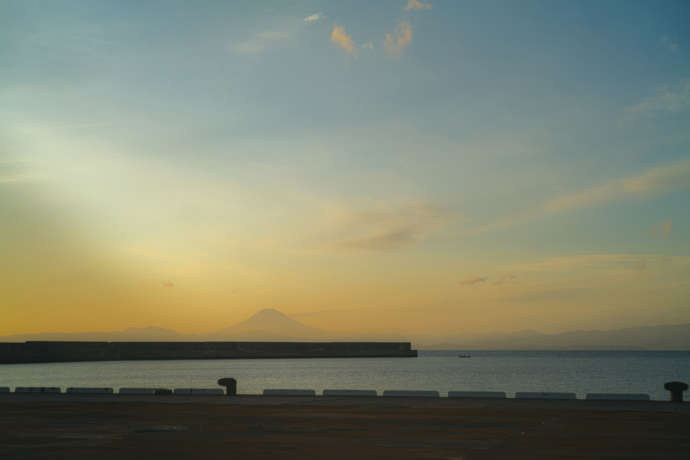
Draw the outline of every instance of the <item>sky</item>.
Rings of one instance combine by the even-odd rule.
[[[275,308],[311,326],[339,334],[389,334],[439,336],[531,330],[554,332],[690,322],[690,33],[690,4],[685,1],[362,1],[56,1],[0,0],[0,315],[0,334],[115,330],[153,325],[188,333],[211,332],[245,319],[262,308]]]

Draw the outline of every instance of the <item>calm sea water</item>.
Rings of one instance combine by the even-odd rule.
[[[234,376],[238,381],[238,393],[259,394],[266,388],[305,388],[320,391],[327,388],[350,389],[405,389],[438,390],[443,397],[449,390],[471,390],[504,391],[511,397],[517,391],[558,391],[577,392],[579,399],[589,392],[649,393],[652,399],[667,400],[669,395],[663,388],[664,382],[672,380],[690,381],[690,351],[469,351],[420,351],[419,358],[314,359],[131,361],[0,365],[0,386],[58,386],[64,389],[70,386],[119,387],[216,387],[217,378]],[[460,353],[471,353],[470,359],[457,358]]]

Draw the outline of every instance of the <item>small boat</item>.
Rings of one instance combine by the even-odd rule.
[[[461,358],[469,358],[472,356],[468,354],[459,354],[458,357]]]

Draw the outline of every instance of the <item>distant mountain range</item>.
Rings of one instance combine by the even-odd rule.
[[[22,334],[0,337],[0,341],[13,342],[21,342],[29,340],[56,341],[196,341],[243,340],[247,341],[274,340],[308,340],[327,339],[330,335],[318,329],[303,324],[274,309],[265,309],[256,313],[246,320],[234,325],[209,334],[182,334],[173,330],[150,326],[143,328],[130,328],[120,331],[69,333],[42,333]]]
[[[213,336],[220,338],[244,338],[256,340],[262,339],[267,340],[304,338],[302,339],[327,338],[328,334],[320,330],[303,324],[274,309],[263,309],[244,321],[216,332]]]
[[[446,339],[442,341],[431,341],[427,338],[424,345],[416,344],[421,347],[440,349],[510,349],[514,350],[529,349],[578,349],[621,350],[625,349],[648,350],[690,350],[690,324],[664,325],[640,327],[611,330],[589,330],[571,331],[554,334],[547,334],[534,331],[523,331],[515,333],[478,336],[470,338],[455,337]]]
[[[72,333],[44,333],[22,334],[0,337],[1,342],[21,342],[29,340],[82,341],[221,341],[312,341],[316,340],[333,341],[380,340],[393,341],[412,341],[415,347],[430,349],[604,349],[690,350],[690,324],[649,326],[611,330],[572,331],[555,334],[548,334],[532,331],[488,335],[432,337],[402,337],[393,335],[369,337],[337,336],[306,325],[274,309],[263,309],[244,321],[209,334],[182,334],[173,330],[154,327],[130,328],[120,331]]]

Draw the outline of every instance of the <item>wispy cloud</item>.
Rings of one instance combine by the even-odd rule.
[[[0,184],[4,185],[5,184],[9,184],[22,183],[27,182],[32,180],[32,177],[30,175],[22,174],[15,174],[17,175],[12,175],[0,176]]]
[[[631,115],[648,113],[663,112],[675,112],[690,108],[690,79],[687,79],[674,86],[669,86],[661,88],[653,95],[643,100],[639,103],[626,109],[626,113]]]
[[[314,23],[319,21],[322,17],[321,13],[316,13],[314,14],[313,14],[304,18],[304,22],[307,23]]]
[[[663,47],[667,49],[669,52],[674,53],[678,51],[679,49],[679,44],[676,42],[670,37],[666,35],[664,35],[660,40]]]
[[[26,172],[25,164],[17,161],[0,161],[0,185],[20,183],[27,182],[35,179],[35,177]]]
[[[537,273],[552,275],[566,273],[570,275],[577,271],[635,270],[642,270],[649,264],[666,266],[673,263],[674,257],[655,254],[598,254],[581,254],[546,258],[535,262],[507,267],[512,271],[520,273],[522,272]]]
[[[397,26],[393,34],[385,34],[384,48],[389,55],[396,57],[400,56],[406,47],[411,43],[413,34],[412,27],[407,21],[402,21]]]
[[[474,285],[482,283],[484,283],[488,280],[488,276],[476,276],[460,281],[459,284],[462,285]]]
[[[351,35],[347,35],[344,26],[334,26],[331,35],[330,40],[342,48],[350,54],[354,54],[354,43],[352,39]]]
[[[493,283],[496,284],[503,284],[517,279],[517,276],[513,274],[506,274],[501,276]]]
[[[651,232],[652,236],[661,236],[665,237],[669,236],[672,232],[672,220],[668,219],[658,223],[651,227]]]
[[[428,204],[412,204],[400,206],[378,206],[365,210],[331,209],[328,216],[328,239],[340,248],[374,251],[389,251],[409,246],[423,239],[426,234],[443,225],[449,217],[450,211],[437,206]]]
[[[670,235],[672,232],[672,221],[670,220],[668,220],[663,223],[663,228],[665,236],[666,235]]]
[[[416,10],[428,10],[432,9],[432,5],[428,3],[424,3],[419,1],[420,0],[409,0],[407,4],[404,8],[405,11]]]
[[[599,205],[609,202],[636,196],[642,196],[665,192],[675,189],[690,187],[690,160],[683,160],[673,164],[652,168],[638,175],[626,178],[612,180],[596,186],[574,193],[561,196],[547,201],[541,205],[518,214],[499,219],[473,230],[472,233],[478,233],[508,227],[548,215],[566,212],[571,210]]]
[[[374,49],[374,46],[372,42],[371,41],[363,44],[360,46],[364,49]]]
[[[381,231],[380,233],[358,237],[342,241],[341,244],[344,247],[349,248],[369,250],[386,251],[400,248],[409,245],[419,238],[421,234],[420,229],[413,226],[408,227],[394,228]]]
[[[287,24],[278,28],[265,30],[256,34],[247,40],[233,44],[232,48],[235,53],[248,55],[253,54],[257,54],[263,52],[269,47],[273,45],[277,45],[291,40],[297,35],[298,29],[294,24]]]

